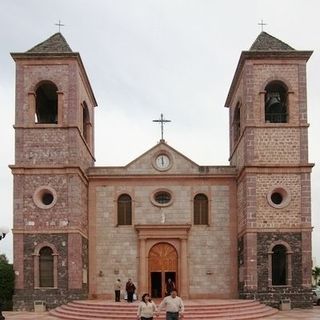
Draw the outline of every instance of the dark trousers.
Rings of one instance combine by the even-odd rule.
[[[120,290],[115,290],[115,302],[120,302]]]
[[[129,302],[133,302],[133,296],[134,292],[127,292],[127,301]]]
[[[153,317],[148,318],[144,317],[141,317],[141,320],[153,320]]]
[[[0,301],[0,320],[5,320],[5,318],[2,313],[2,304]]]
[[[179,312],[166,312],[166,320],[178,320],[179,318]]]

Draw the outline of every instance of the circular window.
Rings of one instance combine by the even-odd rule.
[[[57,200],[57,196],[56,192],[53,188],[46,186],[41,186],[43,187],[39,187],[35,192],[33,196],[34,203],[40,208],[43,209],[48,209],[54,206]]]
[[[42,195],[42,199],[41,199],[43,204],[45,205],[49,205],[53,202],[54,198],[52,193],[46,192]]]
[[[151,196],[151,201],[154,205],[159,206],[168,206],[172,204],[173,200],[172,193],[167,190],[161,190],[154,192]]]
[[[279,205],[283,202],[283,195],[282,197],[281,193],[277,192],[275,192],[271,194],[271,200],[274,204]]]
[[[167,192],[159,191],[161,192],[157,192],[154,196],[154,199],[157,203],[162,204],[166,204],[170,202],[171,200],[171,194]]]
[[[282,187],[275,187],[268,193],[267,197],[268,203],[273,207],[278,208],[282,208],[288,205],[290,200],[290,197],[288,191]]]

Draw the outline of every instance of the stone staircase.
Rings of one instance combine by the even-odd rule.
[[[264,305],[255,300],[186,300],[185,307],[184,320],[199,320],[203,319],[210,320],[214,319],[229,320],[238,320],[261,319],[276,314],[278,310]],[[136,316],[138,301],[131,304],[125,302],[116,303],[111,301],[95,300],[81,300],[71,302],[67,304],[56,308],[50,311],[50,315],[59,319],[80,320],[133,320],[138,318]],[[165,320],[165,313],[163,310],[157,320]],[[161,302],[155,301],[157,305]]]

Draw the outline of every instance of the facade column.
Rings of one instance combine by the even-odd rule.
[[[39,274],[39,254],[33,254],[34,260],[33,258],[34,262],[34,288],[38,288],[40,287]]]
[[[247,233],[245,237],[246,254],[245,261],[246,268],[245,281],[245,288],[247,292],[255,292],[257,289],[257,234],[255,233]]]
[[[261,123],[265,123],[265,99],[266,91],[261,91],[260,93],[259,91],[260,101],[260,119]]]
[[[27,122],[31,126],[35,124],[36,120],[36,93],[34,92],[28,92],[28,96],[29,112],[29,118]]]
[[[57,123],[60,125],[62,125],[64,121],[63,109],[64,99],[63,92],[59,91],[57,91],[58,101],[58,114]]]
[[[185,239],[181,239],[181,247],[180,266],[180,296],[183,298],[187,299],[189,298],[189,294],[188,290],[189,286],[188,275],[188,261],[187,244],[187,240]]]
[[[301,243],[302,263],[302,287],[307,288],[311,288],[312,271],[312,267],[311,246],[311,232],[309,231],[302,231],[301,233],[301,237],[302,245]]]
[[[148,278],[147,266],[146,251],[145,253],[146,247],[146,240],[143,238],[142,237],[139,241],[139,273],[138,277],[139,281],[139,291],[142,292],[148,292],[148,286],[147,288]]]

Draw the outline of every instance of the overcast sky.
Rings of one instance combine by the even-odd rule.
[[[1,147],[0,168],[0,188],[1,200],[0,227],[12,228],[12,177],[8,165],[14,163],[14,108],[15,66],[9,52],[24,52],[57,32],[58,28],[55,24],[60,20],[65,25],[61,30],[72,50],[80,53],[97,100],[95,133],[96,139],[96,165],[125,165],[156,144],[160,137],[160,127],[151,120],[159,118],[161,113],[172,122],[165,126],[165,139],[173,147],[200,165],[211,165],[228,164],[229,151],[228,120],[228,109],[224,108],[224,103],[242,50],[248,50],[261,31],[258,22],[262,19],[266,22],[265,31],[299,50],[315,50],[308,64],[308,73],[309,157],[310,162],[318,164],[320,157],[319,139],[320,101],[320,56],[319,23],[320,1],[274,0],[259,1],[167,0],[51,0],[0,0],[0,105],[1,109],[0,124]],[[320,226],[319,212],[320,206],[320,167],[315,165],[312,176],[313,253],[320,265],[320,246],[319,242]],[[0,253],[5,253],[12,261],[12,237],[11,232],[0,244]]]

